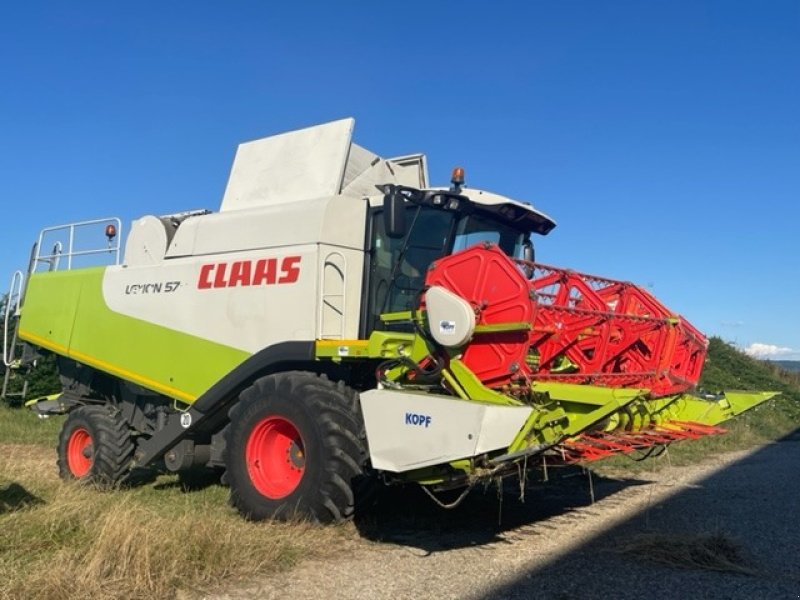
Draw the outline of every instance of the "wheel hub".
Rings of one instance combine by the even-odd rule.
[[[305,472],[305,450],[302,438],[296,426],[285,417],[271,416],[260,420],[252,429],[245,448],[245,456],[248,473],[252,484],[259,493],[271,499],[281,499],[287,497],[299,486]]]
[[[290,446],[287,451],[288,456],[288,460],[293,468],[299,469],[303,469],[305,465],[305,456],[302,448],[293,440]]]
[[[77,478],[81,478],[87,475],[92,468],[94,451],[93,446],[93,440],[88,430],[82,426],[72,431],[68,439],[67,444],[66,455],[68,468],[73,477]]]

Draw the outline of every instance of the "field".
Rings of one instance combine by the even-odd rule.
[[[1,407],[0,416],[0,598],[146,598],[191,597],[214,587],[256,573],[268,573],[291,567],[298,559],[332,551],[346,538],[355,534],[352,526],[323,527],[302,523],[285,524],[244,522],[227,504],[227,489],[217,485],[186,492],[174,476],[161,476],[149,483],[128,489],[102,491],[75,484],[62,484],[57,476],[54,451],[60,419],[39,420],[31,413]]]
[[[0,407],[0,598],[134,598],[195,597],[248,578],[287,570],[306,558],[332,557],[360,535],[353,524],[323,527],[305,523],[247,523],[227,505],[227,489],[217,485],[187,491],[174,476],[162,475],[141,485],[110,491],[60,482],[55,467],[55,450],[60,418],[42,420],[25,410]],[[703,384],[709,390],[725,388],[776,389],[784,394],[730,423],[729,434],[674,446],[657,462],[636,463],[624,458],[600,464],[599,471],[611,472],[694,462],[709,454],[750,447],[777,438],[800,427],[800,393],[791,379],[783,378],[768,365],[755,362],[715,339]]]

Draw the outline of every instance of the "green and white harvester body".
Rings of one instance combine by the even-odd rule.
[[[463,186],[463,172],[455,170],[451,188],[430,188],[423,154],[383,159],[352,142],[352,118],[240,144],[220,208],[135,220],[122,247],[122,222],[106,219],[45,229],[36,244],[25,281],[17,275],[7,311],[5,361],[14,365],[9,338],[29,345],[25,357],[55,353],[63,390],[59,396],[34,402],[31,408],[41,414],[68,413],[59,441],[58,460],[61,477],[116,484],[142,468],[178,472],[217,471],[230,487],[232,503],[248,519],[286,518],[299,514],[324,522],[351,517],[360,488],[368,484],[418,483],[433,495],[510,475],[536,475],[549,464],[582,463],[618,453],[644,452],[677,441],[720,432],[717,424],[767,399],[770,394],[693,395],[708,345],[700,333],[637,286],[534,263],[531,235],[546,235],[556,223],[531,205]],[[79,234],[97,227],[102,246],[91,250],[76,244]],[[75,266],[98,257],[110,257],[110,266]]]

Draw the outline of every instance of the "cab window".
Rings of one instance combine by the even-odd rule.
[[[418,296],[423,287],[428,267],[433,261],[449,253],[455,218],[455,214],[435,208],[413,205],[406,208],[407,233],[403,238],[389,238],[385,233],[382,210],[378,210],[373,214],[370,271],[369,317],[373,327],[378,326],[380,314],[410,310],[418,306]]]

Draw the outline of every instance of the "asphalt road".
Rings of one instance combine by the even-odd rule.
[[[495,490],[476,495],[455,511],[441,512],[412,490],[389,497],[376,513],[357,521],[359,535],[344,543],[338,555],[325,560],[305,561],[290,572],[237,587],[218,598],[311,598],[396,599],[440,598],[501,599],[693,599],[800,599],[800,432],[784,439],[752,451],[719,456],[689,467],[671,467],[627,479],[593,478],[595,502],[591,502],[587,477],[579,475],[553,485],[527,490],[524,505],[509,488],[500,500]],[[747,573],[725,572],[653,562],[651,551],[622,551],[638,540],[655,542],[659,551],[665,538],[692,541],[705,534],[721,535],[739,554],[735,559]]]

